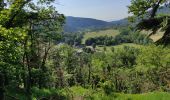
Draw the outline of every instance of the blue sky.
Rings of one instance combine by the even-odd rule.
[[[112,20],[116,20],[124,18],[128,16],[128,12],[127,5],[131,4],[130,3],[130,0],[58,0],[58,4],[55,5],[58,11],[61,13],[65,14],[67,16],[83,17],[92,18],[108,21]]]

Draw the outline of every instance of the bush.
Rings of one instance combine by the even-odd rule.
[[[134,67],[132,66],[136,65],[136,58],[139,53],[139,49],[133,47],[127,46],[122,47],[124,48],[119,48],[115,51],[114,52],[112,56],[114,66],[117,67]]]
[[[66,100],[66,95],[63,94],[60,90],[54,89],[40,89],[36,87],[35,87],[33,88],[32,89],[32,96],[35,100],[38,99],[47,98],[45,99],[52,98],[58,98],[58,100]]]
[[[113,82],[109,81],[105,81],[107,82],[102,83],[102,87],[106,95],[112,94],[115,90],[115,86],[114,86]]]

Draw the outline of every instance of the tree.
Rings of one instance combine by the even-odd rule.
[[[170,36],[169,38],[170,32],[170,24],[169,26],[170,19],[169,15],[165,14],[166,15],[161,15],[161,16],[158,14],[157,13],[158,10],[162,8],[161,7],[163,4],[164,6],[169,5],[169,1],[167,0],[131,0],[131,5],[127,8],[129,8],[129,13],[131,13],[135,16],[132,16],[136,19],[138,19],[139,23],[137,25],[137,29],[141,30],[145,29],[146,30],[150,30],[153,32],[148,36],[154,35],[152,34],[158,33],[156,32],[160,29],[164,31],[163,37],[157,41],[158,44],[162,44],[166,45],[170,43],[169,40],[170,42]]]
[[[0,60],[0,77],[2,77],[2,84],[0,84],[0,91],[2,95],[7,91],[4,91],[7,86],[11,86],[11,83],[13,88],[18,87],[23,84],[24,84],[24,89],[26,89],[26,93],[30,96],[31,92],[30,90],[32,86],[37,84],[33,76],[33,68],[38,69],[43,72],[46,72],[46,63],[49,51],[59,38],[60,36],[59,34],[61,29],[64,22],[64,17],[63,15],[58,13],[54,7],[53,8],[52,4],[55,0],[35,0],[37,1],[31,0],[0,0],[0,55],[1,59]],[[45,84],[40,83],[39,85],[45,86],[47,82],[42,82]],[[43,77],[44,76],[40,76],[39,78]],[[1,96],[2,98],[0,98],[1,99],[5,96]],[[39,51],[44,51],[40,53]]]

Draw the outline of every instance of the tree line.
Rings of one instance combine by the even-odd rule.
[[[120,34],[116,35],[115,37],[111,36],[101,36],[87,39],[85,42],[85,44],[89,46],[90,45],[96,44],[97,45],[102,45],[111,46],[118,45],[124,43],[132,43],[145,45],[151,43],[153,43],[152,39],[151,39],[146,35],[148,34],[143,34],[139,32],[135,32],[130,29],[126,28],[120,30]]]

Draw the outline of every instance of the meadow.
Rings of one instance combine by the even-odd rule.
[[[87,39],[90,38],[104,36],[110,36],[114,37],[120,33],[119,30],[111,29],[107,29],[105,30],[100,30],[92,32],[89,32],[85,33],[84,37],[82,41],[83,45]]]

